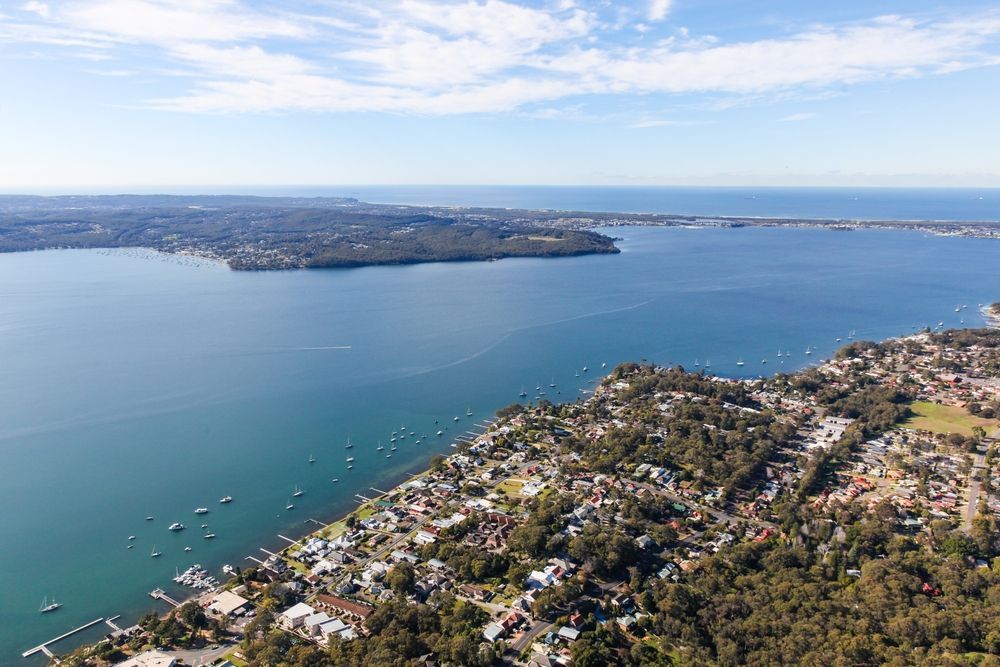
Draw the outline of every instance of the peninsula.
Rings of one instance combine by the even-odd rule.
[[[592,230],[627,225],[725,227],[768,226],[814,227],[845,231],[864,228],[918,230],[943,235],[1000,238],[1000,222],[888,221],[666,215],[373,204],[350,198],[219,196],[118,195],[112,196],[0,196],[0,253],[55,248],[102,248],[145,247],[164,252],[194,255],[221,261],[236,270],[323,268],[444,261],[494,260],[510,257],[557,257],[619,252],[612,238]]]
[[[612,371],[587,400],[558,406],[546,401],[508,407],[479,435],[458,443],[454,454],[434,457],[430,468],[251,568],[239,569],[221,589],[203,593],[162,618],[153,613],[102,642],[63,657],[63,665],[170,664],[180,656],[191,664],[314,665],[567,665],[593,667],[608,665],[997,665],[1000,647],[995,600],[1000,593],[1000,442],[1000,331],[985,329],[924,333],[881,343],[853,342],[816,368],[754,380],[732,380],[670,367],[625,363]]]

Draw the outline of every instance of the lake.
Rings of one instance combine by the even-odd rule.
[[[754,375],[798,368],[832,353],[851,330],[866,340],[906,334],[926,325],[981,325],[976,304],[1000,300],[1000,244],[992,240],[936,237],[910,232],[764,228],[718,229],[616,228],[621,255],[246,274],[142,251],[48,251],[0,256],[0,577],[0,664],[26,664],[19,652],[92,619],[123,614],[122,624],[157,606],[146,594],[159,585],[174,594],[173,571],[198,561],[219,575],[222,564],[245,565],[244,558],[305,533],[308,519],[329,520],[354,506],[353,495],[391,484],[444,451],[456,436],[541,384],[553,400],[574,400],[600,375],[601,365],[641,359],[693,366],[696,360],[723,375]],[[406,438],[390,460],[374,448],[402,426],[428,438]],[[44,617],[37,611],[43,596],[54,596],[66,606]],[[297,485],[306,491],[290,512],[284,509]],[[218,538],[202,540],[200,523],[207,523]],[[108,629],[103,626],[79,637],[92,640]],[[166,529],[175,520],[188,526],[176,534]],[[192,512],[202,505],[211,511],[202,518]],[[357,459],[352,470],[345,468],[348,453]]]

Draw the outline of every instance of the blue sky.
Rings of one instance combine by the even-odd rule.
[[[674,184],[1000,186],[1000,8],[993,2],[647,0],[630,3],[584,0],[328,1],[160,0],[0,0],[0,187],[2,191],[152,185],[404,183]]]

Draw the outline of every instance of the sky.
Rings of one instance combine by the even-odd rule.
[[[253,2],[242,0],[0,0],[0,192],[164,185],[486,184],[1000,186],[1000,6],[994,1],[641,0],[627,3],[602,0],[292,0]]]

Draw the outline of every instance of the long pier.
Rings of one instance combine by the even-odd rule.
[[[155,599],[163,600],[165,602],[176,608],[182,605],[179,602],[168,596],[164,590],[160,588],[157,588],[149,593],[149,596]]]
[[[94,620],[86,624],[73,629],[59,636],[22,653],[22,657],[29,657],[37,653],[41,652],[50,658],[55,658],[54,654],[48,649],[49,646],[71,636],[89,628],[104,621],[103,617]]]

